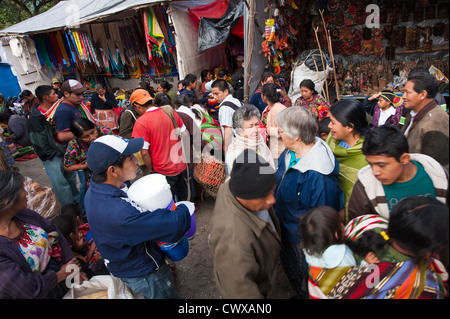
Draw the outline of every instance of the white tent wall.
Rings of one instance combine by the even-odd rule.
[[[7,38],[2,38],[1,45],[4,52],[6,56],[8,62],[10,63],[12,72],[16,76],[22,91],[27,89],[34,92],[37,87],[41,85],[49,85],[53,77],[62,78],[62,70],[60,69],[55,70],[43,69],[40,67],[36,67],[36,63],[28,64],[29,67],[28,70],[24,70],[20,61],[19,62],[19,58],[14,55],[11,48],[9,44],[9,37],[5,37]]]
[[[213,0],[198,0],[194,1],[187,1],[171,2],[169,5],[169,14],[171,17],[174,25],[176,46],[177,50],[178,70],[181,80],[189,73],[197,75],[200,83],[200,74],[203,69],[209,69],[213,66],[220,65],[227,67],[228,63],[227,57],[225,53],[226,43],[220,45],[210,49],[201,52],[197,52],[198,27],[192,22],[192,15],[187,9],[215,2]]]
[[[202,52],[197,52],[197,48],[198,28],[193,23],[188,9],[213,2],[213,0],[199,0],[197,1],[182,1],[169,3],[170,12],[174,25],[177,48],[178,71],[180,75],[180,78],[184,78],[186,74],[191,73],[199,77],[202,70],[211,66],[219,65],[226,66],[229,64],[225,53],[226,43],[220,45]],[[252,59],[251,60],[250,97],[257,88],[259,84],[260,77],[264,71],[267,60],[264,55],[257,53],[262,49],[261,45],[263,38],[256,27],[253,39]],[[264,24],[267,14],[263,11],[268,5],[268,1],[254,0],[256,7],[256,15],[259,24],[264,32]],[[244,48],[245,56],[248,57],[247,44],[249,40],[248,33],[248,25],[249,19],[247,6],[245,6],[244,17]],[[245,65],[246,69],[249,66]]]

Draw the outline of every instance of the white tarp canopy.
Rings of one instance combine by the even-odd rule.
[[[0,35],[26,35],[30,34],[54,31],[66,27],[75,27],[76,25],[90,22],[130,9],[136,10],[142,7],[148,6],[149,4],[156,3],[166,2],[171,0],[68,0],[60,2],[47,11],[26,20],[4,29],[0,31]]]

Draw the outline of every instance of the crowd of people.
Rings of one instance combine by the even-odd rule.
[[[180,203],[174,210],[165,207],[149,212],[128,198],[127,191],[141,169],[143,175],[156,173],[165,176],[171,190],[174,202],[197,201],[202,190],[195,167],[207,157],[224,164],[221,173],[225,180],[218,188],[208,230],[216,286],[222,298],[446,298],[448,270],[449,116],[436,102],[438,86],[434,77],[423,71],[411,72],[402,95],[385,89],[361,102],[355,98],[326,101],[316,90],[312,80],[300,82],[301,96],[294,102],[276,82],[273,74],[265,72],[249,104],[243,102],[243,66],[239,57],[238,69],[232,74],[225,70],[203,70],[200,84],[195,74],[187,74],[175,91],[170,83],[163,81],[154,90],[144,81],[131,93],[128,106],[118,113],[115,95],[102,84],[97,84],[89,106],[85,102],[85,87],[76,80],[58,81],[22,93],[24,115],[13,114],[0,94],[1,120],[9,133],[8,140],[24,146],[31,145],[44,167],[62,211],[49,221],[27,207],[24,178],[10,162],[2,139],[0,185],[0,298],[61,298],[67,291],[64,282],[71,267],[79,267],[81,282],[103,273],[119,278],[129,289],[148,298],[181,298],[173,282],[174,266],[158,246],[158,242],[178,242],[189,230],[191,219],[189,204]],[[351,273],[363,273],[377,264],[384,278],[372,288]],[[404,274],[400,277],[392,275],[392,267]],[[323,280],[319,272],[329,274],[329,280]]]

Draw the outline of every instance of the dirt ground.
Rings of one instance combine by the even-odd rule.
[[[176,283],[181,298],[186,299],[219,299],[220,297],[215,286],[213,271],[213,264],[208,242],[208,235],[207,231],[210,218],[214,205],[214,198],[205,193],[203,201],[199,202],[199,209],[195,212],[196,226],[196,234],[189,242],[190,250],[187,256],[182,260],[176,263],[177,274]],[[51,187],[51,184],[40,160],[36,158],[23,162],[16,162],[17,167],[19,168],[22,175],[29,177],[33,180],[44,186]]]

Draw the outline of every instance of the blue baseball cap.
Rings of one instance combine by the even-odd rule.
[[[134,154],[140,151],[144,144],[144,138],[140,138],[126,139],[119,136],[111,135],[104,135],[95,140],[90,146],[87,155],[87,164],[89,169],[95,174],[101,173],[107,170],[109,166],[115,163],[120,156],[125,155],[125,156]]]

